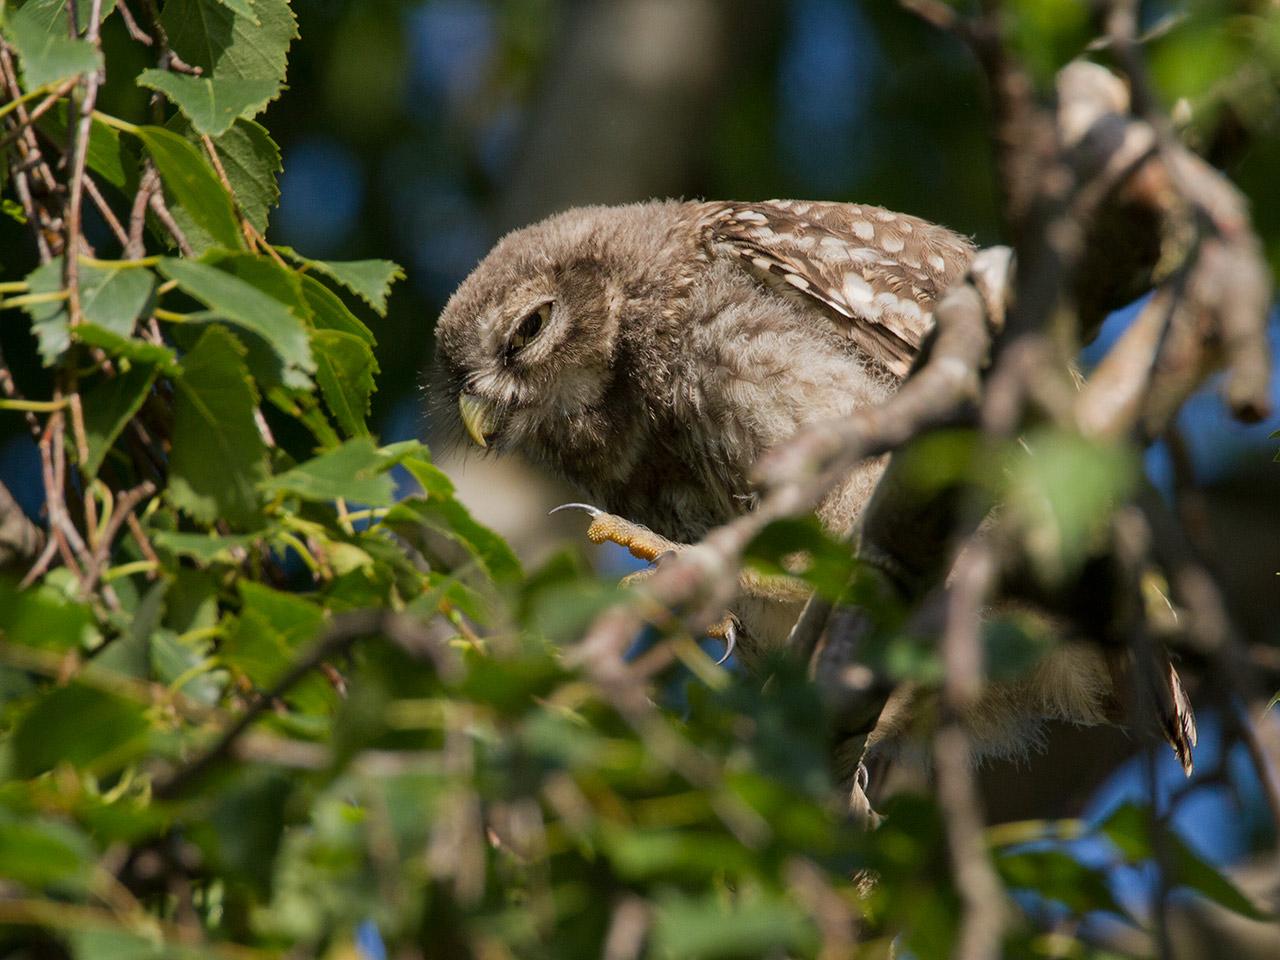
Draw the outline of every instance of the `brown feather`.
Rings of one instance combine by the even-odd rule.
[[[898,378],[905,376],[924,337],[932,327],[932,305],[968,265],[975,249],[968,240],[949,230],[920,219],[871,206],[839,203],[774,200],[765,202],[710,204],[706,219],[709,244],[732,250],[752,272],[774,285],[788,284],[792,293],[822,303],[845,334],[878,363]]]

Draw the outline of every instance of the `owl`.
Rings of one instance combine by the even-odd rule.
[[[505,236],[450,298],[436,327],[438,392],[455,425],[483,448],[519,453],[559,474],[610,514],[647,526],[675,550],[751,509],[756,493],[749,478],[760,457],[811,422],[832,419],[887,399],[907,372],[943,292],[963,275],[976,250],[968,238],[918,218],[868,205],[777,200],[765,202],[658,202],[574,209]],[[978,740],[997,752],[1016,751],[1042,716],[1090,724],[1125,717],[1114,668],[1091,644],[1066,644],[1016,687],[995,690],[971,719]],[[735,604],[741,654],[749,666],[784,643],[804,599],[742,595]],[[868,501],[884,464],[872,460],[855,469],[818,507],[819,520],[834,533],[848,531]],[[1164,724],[1187,766],[1195,727],[1175,672],[1168,671],[1174,699],[1184,713]]]

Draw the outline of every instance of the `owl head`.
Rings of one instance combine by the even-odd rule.
[[[636,300],[643,297],[648,266],[656,264],[672,221],[668,204],[576,208],[505,236],[449,299],[436,328],[435,398],[440,416],[447,417],[480,447],[517,451],[562,468],[566,459],[606,446],[617,419],[609,396],[626,364],[620,362],[627,326],[643,322]]]

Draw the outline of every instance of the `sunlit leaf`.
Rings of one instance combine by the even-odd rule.
[[[275,249],[310,269],[329,277],[353,292],[367,303],[380,315],[385,315],[387,298],[393,283],[404,277],[403,269],[397,264],[389,260],[333,261],[323,261],[306,258],[290,247],[280,246]]]
[[[262,110],[279,92],[279,84],[273,80],[195,77],[161,70],[149,69],[138,75],[137,83],[141,86],[160,91],[174,103],[191,122],[197,132],[216,137],[226,133],[237,119],[250,119]]]
[[[263,490],[271,494],[292,494],[307,500],[326,502],[342,497],[354,502],[374,506],[386,506],[394,502],[394,481],[385,473],[386,461],[368,437],[359,437],[348,441],[336,449],[325,452],[261,483]]]
[[[28,89],[56,83],[83,73],[95,72],[102,68],[102,56],[89,41],[68,37],[66,21],[49,20],[47,11],[28,5],[16,10],[11,7],[5,12],[3,23],[4,33],[19,55],[25,84]]]
[[[200,236],[189,234],[187,238],[198,252],[216,245],[231,249],[243,249],[244,240],[230,200],[208,159],[189,142],[179,135],[161,127],[145,126],[137,128],[137,133],[153,160],[168,191],[204,235]]]

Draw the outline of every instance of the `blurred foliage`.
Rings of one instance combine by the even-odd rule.
[[[473,520],[421,442],[381,443],[369,424],[376,386],[415,377],[425,340],[423,296],[387,298],[402,270],[388,259],[324,260],[262,238],[278,196],[279,149],[313,111],[371,157],[398,122],[405,89],[403,2],[288,4],[286,0],[167,0],[158,13],[174,51],[201,76],[155,68],[155,52],[131,40],[115,3],[104,4],[102,49],[67,30],[67,3],[30,0],[3,7],[3,31],[32,101],[105,62],[106,78],[90,128],[88,171],[124,216],[150,165],[192,254],[184,257],[159,218],[146,218],[146,255],[125,260],[100,222],[88,225],[102,259],[79,258],[80,315],[73,320],[60,259],[38,265],[5,156],[5,346],[28,402],[0,401],[14,432],[30,410],[77,478],[63,507],[88,545],[26,586],[0,579],[0,955],[18,957],[352,956],[372,928],[390,956],[512,957],[646,956],[660,957],[843,956],[860,930],[866,956],[947,957],[959,914],[937,804],[929,796],[898,796],[875,834],[854,831],[831,782],[821,709],[801,669],[779,662],[764,686],[717,668],[688,637],[662,637],[645,683],[679,710],[626,700],[597,684],[561,650],[618,591],[566,556],[526,573],[503,540]],[[869,159],[862,196],[991,234],[995,231],[985,131],[955,101],[980,99],[975,74],[958,47],[884,5],[866,11],[896,69],[871,92],[884,151]],[[922,485],[976,478],[1012,503],[1050,578],[1081,562],[1110,503],[1135,481],[1135,464],[1073,436],[1045,432],[979,466],[965,436],[921,466]],[[1191,115],[1208,142],[1228,110],[1255,135],[1240,169],[1275,148],[1274,118],[1253,115],[1254,97],[1233,94],[1237,74],[1261,68],[1274,94],[1276,13],[1197,3],[1152,45],[1155,72],[1168,96],[1207,102]],[[992,847],[1006,884],[1080,917],[1102,910],[1135,927],[1148,922],[1113,899],[1103,873],[1044,845],[1071,827],[1047,822]],[[482,112],[530,96],[556,4],[511,2],[495,5],[501,51]],[[711,164],[726,193],[781,192],[766,154],[746,148],[759,123],[758,79],[743,78],[730,97]],[[831,596],[858,579],[846,548],[804,522],[773,525],[749,552],[763,570],[790,573],[797,550],[812,558],[800,575]],[[1017,42],[1043,80],[1082,47],[1081,4],[1023,0],[1011,6]],[[1183,843],[1174,844],[1170,879],[1242,914],[1256,911],[1235,887]],[[893,675],[928,682],[940,672],[931,639],[889,626],[880,641]],[[993,623],[987,641],[993,672],[1012,672],[1044,651],[1044,636],[1011,620]],[[1125,807],[1094,832],[1123,861],[1154,858],[1146,815]],[[455,167],[473,189],[486,176],[471,143],[451,144],[443,123],[419,128],[430,166]],[[365,254],[385,254],[400,192],[395,184],[354,221]],[[1025,917],[1009,933],[1010,956],[1044,956],[1039,930]],[[44,114],[41,139],[57,150],[80,99]],[[376,610],[403,614],[398,626],[351,627],[350,615]],[[1274,199],[1257,207],[1273,251],[1280,239]],[[913,184],[942,179],[953,188],[913,205]],[[413,147],[381,160],[392,179],[406,175]],[[1055,944],[1076,958],[1103,955],[1061,933]],[[1180,48],[1192,34],[1212,37],[1213,57]],[[294,90],[257,120],[281,92],[291,59]],[[911,51],[934,43],[946,49],[926,62]],[[82,403],[83,425],[67,415],[70,395]]]

